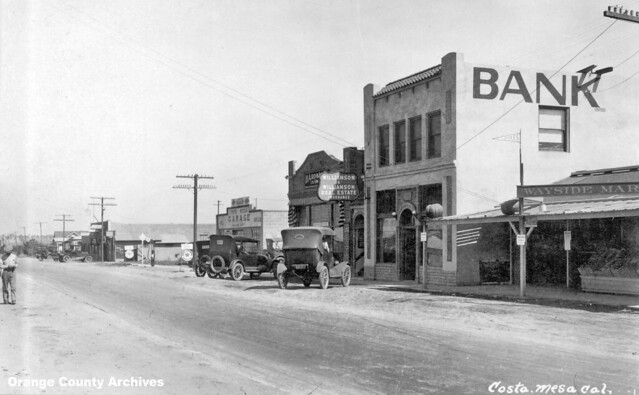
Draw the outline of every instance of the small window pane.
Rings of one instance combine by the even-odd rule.
[[[389,129],[388,124],[379,128],[379,166],[385,166],[389,165],[390,155],[390,146],[389,133]]]
[[[422,144],[421,117],[410,119],[409,142],[410,146],[409,147],[410,152],[409,155],[409,161],[417,161],[421,160],[422,156]]]
[[[564,129],[564,110],[547,110],[540,112],[539,127],[546,129]]]
[[[551,108],[539,107],[539,150],[558,151],[568,152],[568,141],[567,109],[563,108]]]
[[[399,164],[400,163],[404,163],[406,160],[406,139],[405,122],[399,122],[395,124],[395,141],[394,139],[395,146],[394,151],[395,149],[395,163]]]

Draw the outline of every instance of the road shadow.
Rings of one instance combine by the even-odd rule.
[[[463,297],[483,300],[500,301],[510,302],[561,308],[581,310],[592,312],[605,313],[617,313],[621,312],[638,314],[624,305],[608,305],[582,301],[540,298],[522,298],[505,295],[497,295],[493,294],[489,295],[482,294],[451,292],[428,290],[422,290],[398,287],[387,287],[379,287],[369,288],[378,291],[416,293],[425,293],[435,295]]]

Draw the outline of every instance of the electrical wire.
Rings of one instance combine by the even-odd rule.
[[[227,85],[204,74],[176,60],[133,39],[104,24],[100,21],[88,15],[65,3],[61,4],[90,19],[108,30],[116,33],[120,38],[114,37],[95,28],[94,26],[75,16],[68,11],[54,5],[45,0],[44,3],[64,13],[93,30],[101,34],[118,41],[125,46],[143,56],[155,61],[173,71],[204,86],[276,119],[340,146],[356,146],[356,144],[323,130],[304,121],[288,114],[268,104]],[[232,92],[251,101],[243,100],[205,81],[219,85]],[[155,55],[155,57],[126,42],[132,43]],[[158,58],[164,58],[174,64],[173,66]]]

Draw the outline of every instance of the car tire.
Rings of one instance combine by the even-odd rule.
[[[88,255],[82,260],[85,262],[92,262],[92,256]]]
[[[344,287],[348,287],[350,283],[351,279],[351,270],[350,266],[346,266],[346,267],[343,272],[341,278],[341,282]]]
[[[46,259],[49,261],[52,261],[53,260],[53,256],[51,255],[47,255]]]
[[[279,288],[282,289],[286,289],[288,285],[288,275],[284,272],[277,274],[276,272],[275,274],[278,284]]]
[[[218,274],[223,270],[226,265],[224,258],[218,255],[216,255],[211,259],[210,268],[210,269],[213,273]]]
[[[329,270],[325,265],[321,270],[319,276],[320,287],[323,289],[327,289],[329,284]]]
[[[233,280],[238,281],[242,280],[244,273],[244,269],[243,265],[239,262],[237,262],[231,267],[230,274]]]
[[[65,255],[62,257],[62,261],[64,262],[68,262],[70,260],[70,256],[69,255]]]
[[[198,264],[195,264],[194,266],[194,270],[196,277],[203,277],[206,273],[206,269]]]

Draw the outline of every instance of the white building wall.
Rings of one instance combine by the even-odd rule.
[[[566,76],[566,104],[561,106],[542,85],[538,103],[536,91],[536,73],[542,73],[550,78],[554,71],[479,65],[463,63],[458,77],[457,96],[457,214],[463,214],[492,208],[498,203],[515,197],[520,178],[519,173],[519,147],[517,143],[495,140],[495,138],[522,132],[522,155],[524,166],[524,183],[530,185],[551,183],[555,180],[569,176],[571,172],[579,170],[627,166],[639,163],[639,150],[636,145],[639,114],[635,109],[639,93],[639,84],[631,80],[616,87],[623,80],[612,73],[603,75],[596,92],[591,93],[601,108],[593,108],[582,94],[578,93],[578,104],[573,106],[571,94],[572,77],[580,74],[560,73],[550,79],[554,86],[561,91],[562,76]],[[538,147],[539,109],[540,105],[569,107],[569,152],[540,151]],[[499,77],[496,83],[499,88],[498,98],[490,100],[473,98],[473,67],[488,67],[498,71]],[[500,100],[509,75],[513,70],[520,71],[533,103],[523,102],[521,94],[509,93]],[[514,81],[509,86],[514,89],[519,89]],[[575,65],[574,70],[587,65]],[[594,77],[587,76],[585,82]]]

